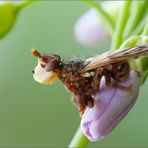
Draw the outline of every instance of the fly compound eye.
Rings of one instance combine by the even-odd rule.
[[[47,72],[52,71],[53,71],[57,69],[59,67],[60,63],[61,62],[57,59],[54,59],[50,60],[50,61],[46,66],[46,71],[49,71]]]

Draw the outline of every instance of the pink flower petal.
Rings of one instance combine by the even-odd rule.
[[[114,89],[106,87],[105,84],[104,78],[102,78],[100,91],[96,94],[95,99],[95,106],[92,108],[88,108],[85,112],[82,118],[81,122],[81,126],[82,130],[89,140],[94,141],[99,140],[103,138],[109,134],[128,113],[135,103],[137,99],[139,91],[140,81],[135,71],[131,71],[130,74],[129,78],[126,82],[118,83],[118,85],[124,86],[128,86],[132,84],[132,92],[126,92],[118,89]]]

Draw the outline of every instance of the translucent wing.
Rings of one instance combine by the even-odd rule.
[[[140,56],[144,56],[148,55],[148,44],[142,44],[144,45],[139,45],[134,47],[122,49],[120,49],[112,51],[106,52],[93,58],[90,60],[89,61],[87,65],[82,69],[82,73],[96,68],[108,65],[114,63],[122,61],[126,61],[136,58]]]

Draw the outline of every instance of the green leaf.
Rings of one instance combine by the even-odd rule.
[[[37,0],[32,0],[34,1],[26,1],[22,2],[17,5],[12,2],[7,2],[0,5],[0,39],[1,39],[11,30],[13,26],[16,21],[17,16],[18,12],[21,12],[19,11],[33,3],[37,2]]]
[[[148,70],[148,57],[142,57],[140,60],[143,71],[144,71]]]
[[[15,6],[11,4],[7,3],[9,4],[6,4],[0,5],[0,39],[2,38],[9,32],[13,25],[16,19],[16,15]]]

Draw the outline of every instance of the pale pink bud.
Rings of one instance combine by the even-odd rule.
[[[126,86],[133,85],[132,88],[131,92],[127,92],[122,90],[110,88],[106,87],[105,84],[104,78],[102,78],[100,91],[96,94],[95,99],[95,104],[93,108],[90,108],[86,109],[81,121],[81,126],[82,130],[89,140],[94,141],[96,141],[102,139],[109,134],[128,113],[135,103],[137,99],[139,91],[140,84],[140,80],[135,71],[131,71],[129,77],[129,79],[125,82],[115,83],[122,86]]]
[[[83,44],[90,45],[94,44],[98,42],[100,42],[106,39],[108,35],[107,27],[106,26],[102,20],[100,18],[97,11],[95,10],[97,9],[90,9],[90,10],[83,14],[77,22],[76,22],[74,30],[75,36],[78,41]]]
[[[99,13],[95,8],[93,8],[84,13],[78,20],[75,25],[74,32],[75,38],[81,43],[87,45],[93,45],[97,43],[101,42],[105,40],[109,37],[109,32],[108,27],[102,18],[102,17]],[[102,4],[102,8],[110,15],[114,22],[116,22],[119,13],[118,13],[123,3],[122,1],[107,1],[100,3]]]

